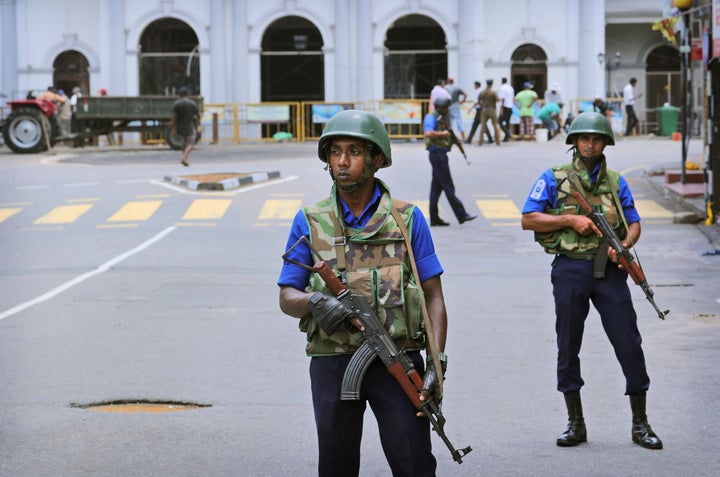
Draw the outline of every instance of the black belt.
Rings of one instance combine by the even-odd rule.
[[[591,261],[595,259],[595,254],[587,253],[562,253],[557,255],[565,257],[572,259],[583,260]]]
[[[606,265],[608,260],[607,250],[607,246],[601,247],[597,253],[569,253],[559,254],[559,256],[567,257],[571,259],[593,261],[593,276],[596,278],[604,278]]]

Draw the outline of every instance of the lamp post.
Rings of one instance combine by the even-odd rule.
[[[681,130],[682,140],[681,173],[681,184],[686,184],[686,171],[685,169],[687,157],[689,137],[690,132],[688,126],[692,108],[691,95],[692,90],[691,85],[691,74],[689,73],[691,44],[689,23],[690,17],[688,11],[693,7],[693,0],[675,0],[675,5],[681,13],[682,20],[683,24],[682,29],[682,44],[680,48],[681,61],[682,101],[682,121]]]

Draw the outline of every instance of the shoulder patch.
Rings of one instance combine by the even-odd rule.
[[[529,197],[535,200],[539,200],[542,196],[546,186],[546,183],[544,179],[539,179],[534,186],[532,191]]]

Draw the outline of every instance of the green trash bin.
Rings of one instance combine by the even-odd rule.
[[[656,107],[656,112],[658,123],[659,135],[671,137],[673,133],[678,131],[678,114],[681,108],[671,106]]]

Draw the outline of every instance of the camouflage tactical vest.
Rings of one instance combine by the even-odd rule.
[[[408,350],[423,349],[425,342],[425,337],[420,298],[421,289],[415,282],[401,230],[390,213],[390,207],[396,207],[410,232],[414,204],[391,199],[388,188],[379,180],[383,192],[378,209],[363,229],[349,228],[341,218],[341,205],[337,202],[335,185],[330,197],[304,209],[304,213],[309,227],[312,246],[334,272],[344,278],[350,291],[365,297],[378,317],[400,348]],[[330,336],[325,333],[310,314],[300,320],[300,329],[307,333],[306,353],[310,356],[319,356],[354,353],[362,342],[360,333],[341,327]],[[333,296],[332,292],[318,274],[311,274],[307,291],[317,291]],[[338,270],[337,252],[344,251],[346,270]],[[336,229],[340,234],[337,241]]]
[[[424,143],[427,148],[434,146],[435,147],[440,147],[450,149],[451,145],[451,139],[448,137],[444,137],[432,138],[424,137]],[[449,129],[449,117],[445,116],[442,120],[438,120],[441,116],[436,111],[430,112],[438,121],[436,126],[435,131],[441,132]]]
[[[615,195],[619,188],[619,173],[606,169],[604,157],[595,185],[591,182],[589,172],[581,159],[576,154],[572,163],[550,168],[553,172],[557,186],[557,200],[555,208],[546,208],[545,213],[556,215],[572,214],[585,215],[577,201],[571,194],[572,190],[568,177],[573,170],[577,171],[584,191],[584,195],[592,208],[602,213],[621,239],[625,237],[627,232],[623,223],[622,211],[618,210],[611,187],[615,189]],[[551,232],[535,232],[535,240],[541,244],[547,253],[554,254],[583,254],[594,255],[601,243],[601,238],[594,234],[582,236],[570,227]]]

